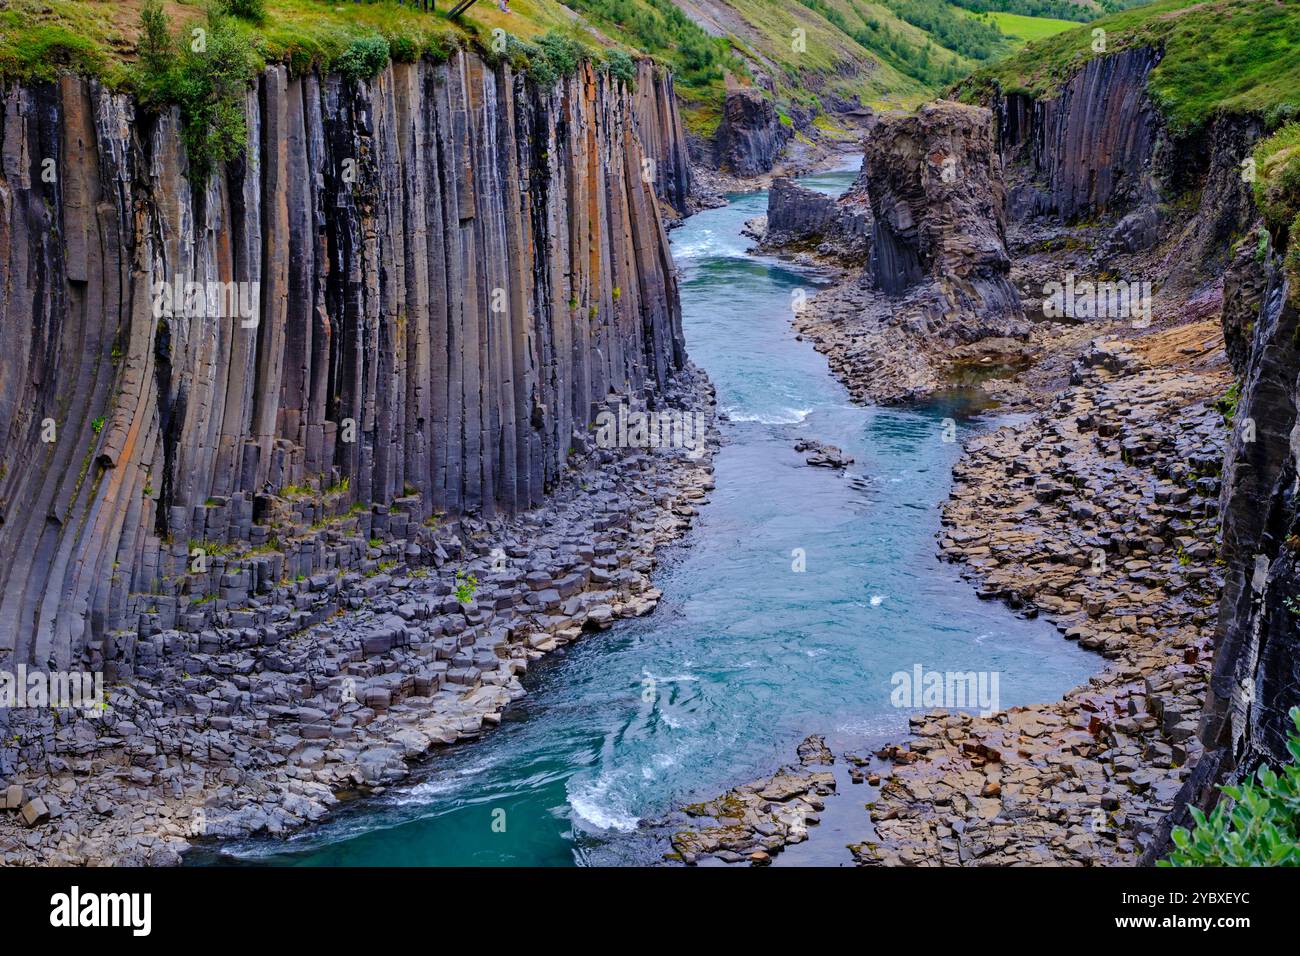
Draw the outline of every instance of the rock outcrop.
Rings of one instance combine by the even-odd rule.
[[[782,123],[771,98],[757,88],[733,86],[726,91],[722,120],[716,136],[716,152],[719,166],[725,171],[741,177],[757,176],[772,170],[782,149],[793,136],[793,130]]]
[[[1020,298],[1009,278],[1011,260],[1007,250],[1001,161],[994,142],[992,113],[987,109],[941,100],[912,114],[881,117],[867,139],[863,170],[850,193],[868,195],[872,227],[867,264],[857,278],[818,295],[796,318],[796,325],[824,353],[855,399],[889,403],[919,397],[943,387],[954,364],[998,362],[1030,334]]]
[[[1153,196],[1152,174],[1155,149],[1163,127],[1159,114],[1146,92],[1147,77],[1160,60],[1159,51],[1143,47],[1091,59],[1063,83],[1050,97],[1036,98],[1017,92],[995,101],[1003,157],[1024,167],[1029,176],[1021,178],[1010,189],[1009,208],[1013,217],[1035,214],[1053,214],[1069,220],[1136,204]]]
[[[1008,333],[1007,321],[1017,322],[1023,318],[1018,296],[1007,278],[1011,266],[1005,243],[1004,200],[1001,163],[993,141],[992,117],[988,110],[947,102],[926,105],[915,114],[883,118],[867,141],[865,167],[874,219],[870,274],[875,284],[888,295],[905,297],[910,322],[924,322],[925,331],[964,341]]]
[[[689,213],[688,203],[691,193],[691,169],[685,130],[678,111],[672,73],[656,68],[650,60],[643,60],[638,63],[634,105],[642,147],[653,164],[644,170],[654,184],[656,195],[680,217]]]
[[[809,252],[847,266],[863,268],[869,259],[873,221],[864,175],[860,175],[852,188],[838,197],[801,185],[787,176],[773,179],[768,195],[768,211],[760,245],[765,250],[787,252]]]
[[[573,444],[611,393],[650,400],[685,363],[675,277],[654,189],[675,206],[686,183],[670,80],[643,72],[639,94],[586,66],[551,90],[464,52],[443,63],[394,64],[366,83],[269,67],[247,97],[247,152],[200,188],[191,183],[175,111],[147,118],[128,97],[79,78],[0,91],[0,326],[7,342],[0,362],[0,661],[126,666],[137,640],[170,626],[201,629],[288,580],[351,565],[357,549],[324,533],[330,520],[361,516],[364,535],[407,538],[433,513],[504,514],[537,505],[564,470]],[[645,159],[655,157],[664,176],[644,177]]]

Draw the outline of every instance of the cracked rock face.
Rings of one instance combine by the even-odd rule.
[[[845,266],[861,268],[868,262],[873,224],[871,209],[864,176],[860,175],[852,187],[841,196],[837,197],[806,187],[787,177],[774,178],[769,191],[765,230],[760,239],[761,249],[782,252],[811,252]]]
[[[1242,388],[1233,419],[1233,435],[1224,461],[1222,494],[1222,557],[1227,565],[1215,639],[1214,664],[1198,731],[1205,750],[1147,860],[1158,859],[1167,848],[1168,831],[1174,826],[1192,826],[1188,806],[1210,809],[1219,799],[1219,786],[1245,779],[1263,762],[1275,766],[1291,761],[1285,742],[1293,727],[1287,711],[1300,704],[1300,660],[1295,651],[1300,638],[1300,618],[1293,609],[1300,589],[1300,536],[1300,509],[1296,500],[1297,448],[1297,376],[1300,372],[1300,348],[1296,347],[1300,313],[1276,256],[1269,260],[1263,294],[1250,283],[1230,283],[1237,303],[1224,302],[1225,327],[1233,332],[1232,319],[1253,303],[1256,308],[1245,364],[1236,366]]]
[[[909,298],[903,310],[912,314],[905,321],[924,330],[955,341],[969,341],[994,335],[1014,334],[1024,319],[1017,294],[1007,278],[1011,264],[1006,248],[1001,160],[993,144],[992,114],[987,110],[944,101],[925,106],[915,114],[882,118],[866,142],[865,172],[875,222],[869,273],[877,288],[892,296]]]
[[[1016,178],[1009,195],[1009,211],[1013,218],[1054,213],[1067,221],[1133,205],[1155,197],[1152,179],[1155,152],[1163,130],[1158,111],[1146,93],[1147,78],[1160,59],[1158,50],[1138,48],[1092,59],[1071,75],[1051,97],[1035,98],[1025,94],[1010,94],[994,105],[998,112],[1001,148],[1005,159],[1023,166],[1029,175]]]
[[[685,130],[679,114],[672,74],[656,68],[650,60],[641,60],[638,65],[634,104],[639,136],[647,157],[654,165],[642,169],[654,184],[656,195],[679,216],[687,216],[691,185],[690,161]]]
[[[723,118],[717,134],[717,150],[720,166],[737,176],[754,177],[771,170],[786,142],[792,138],[794,132],[782,123],[770,98],[756,88],[729,88],[725,98]]]
[[[657,394],[685,362],[675,277],[655,193],[676,207],[689,187],[670,81],[645,71],[637,95],[588,67],[549,90],[464,52],[443,63],[395,64],[367,83],[269,68],[247,96],[247,154],[198,188],[190,181],[176,113],[142,116],[129,98],[77,77],[0,91],[0,357],[0,659],[39,664],[128,660],[134,640],[168,626],[211,623],[204,600],[232,601],[266,591],[282,576],[303,577],[340,566],[340,551],[309,529],[355,508],[401,537],[433,512],[506,514],[539,504],[564,470],[573,444],[611,393],[645,399]],[[194,541],[208,549],[261,548],[257,557],[194,569]],[[312,500],[286,504],[290,487],[310,491]],[[159,296],[178,289],[170,310]]]

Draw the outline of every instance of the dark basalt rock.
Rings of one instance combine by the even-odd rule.
[[[719,166],[737,176],[752,177],[768,172],[773,168],[782,149],[793,134],[793,129],[782,124],[770,97],[755,87],[731,87],[726,94],[723,117],[717,135],[717,150]]]
[[[650,60],[639,61],[633,104],[638,126],[638,133],[648,158],[654,163],[647,171],[655,188],[656,195],[680,216],[688,215],[688,202],[691,192],[690,160],[685,130],[678,112],[672,73],[656,68]]]
[[[238,602],[288,579],[336,571],[349,548],[312,528],[359,508],[367,532],[401,539],[433,512],[492,516],[538,505],[566,467],[571,443],[611,393],[645,397],[658,393],[685,363],[675,277],[656,195],[680,210],[689,182],[670,80],[643,63],[637,93],[587,67],[550,90],[466,52],[441,63],[396,64],[365,83],[269,67],[247,97],[248,152],[198,189],[191,182],[175,111],[146,117],[130,98],[78,77],[0,93],[0,375],[0,659],[64,665],[88,655],[129,671],[138,638],[208,619],[194,604],[204,594]],[[158,289],[178,281],[245,283],[254,316],[157,314]],[[212,546],[276,545],[237,563],[217,554],[201,573],[191,565],[191,538]],[[54,159],[54,180],[40,176],[44,158]],[[263,520],[285,522],[276,542]],[[286,499],[291,484],[314,492]]]
[[[1005,242],[1004,195],[1001,163],[993,142],[992,116],[988,110],[947,101],[925,105],[916,114],[883,118],[867,140],[864,166],[875,226],[868,274],[878,288],[893,296],[908,296],[912,323],[922,330],[961,342],[1016,333],[1024,318],[1016,292],[1008,280],[1010,261]]]
[[[1021,93],[1011,94],[990,105],[997,111],[1000,146],[1004,159],[1024,172],[1011,180],[1007,211],[1015,220],[1030,215],[1054,214],[1068,220],[1128,207],[1155,198],[1152,176],[1155,150],[1163,127],[1157,110],[1146,93],[1147,77],[1160,60],[1159,50],[1136,48],[1092,59],[1067,79],[1051,96],[1037,99]]]
[[[865,187],[855,186],[838,198],[804,186],[785,176],[772,180],[769,192],[765,232],[761,235],[761,248],[772,251],[810,251],[850,266],[865,266],[869,256],[873,225],[870,204]]]
[[[1227,565],[1216,634],[1214,665],[1198,735],[1206,750],[1178,797],[1177,804],[1144,859],[1150,863],[1169,852],[1168,832],[1174,826],[1192,826],[1188,806],[1210,809],[1220,798],[1219,786],[1243,779],[1263,762],[1276,766],[1291,759],[1285,743],[1292,726],[1287,711],[1300,703],[1300,618],[1292,609],[1300,587],[1300,557],[1295,546],[1300,529],[1300,501],[1296,494],[1297,376],[1300,372],[1300,350],[1297,346],[1300,315],[1277,256],[1270,263],[1267,289],[1259,302],[1223,472],[1221,497],[1223,557]],[[1248,284],[1235,287],[1248,303],[1254,296]],[[1225,305],[1225,320],[1243,307]]]

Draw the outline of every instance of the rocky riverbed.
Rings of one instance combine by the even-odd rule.
[[[894,765],[871,812],[875,835],[852,848],[861,863],[1011,864],[1018,863],[1131,864],[1155,830],[1199,754],[1196,731],[1211,655],[1211,642],[1222,572],[1215,562],[1220,463],[1230,427],[1214,404],[1230,383],[1216,322],[1180,326],[1136,341],[1101,340],[1077,359],[1071,386],[1043,414],[970,443],[944,516],[943,555],[964,564],[983,597],[1005,601],[1021,613],[1046,615],[1069,638],[1109,659],[1102,673],[1055,704],[1014,709],[988,718],[937,711],[912,720],[913,741],[881,752]]]
[[[17,813],[0,812],[0,862],[7,864],[176,864],[192,842],[259,833],[281,834],[320,818],[341,800],[376,792],[406,777],[416,763],[445,746],[483,734],[500,721],[502,710],[524,693],[518,679],[531,662],[619,619],[651,613],[660,596],[650,582],[657,547],[682,535],[713,486],[711,459],[719,437],[712,424],[700,455],[685,449],[575,448],[574,466],[545,507],[504,522],[465,519],[400,540],[370,542],[368,558],[355,569],[311,576],[295,583],[289,605],[256,602],[236,626],[191,633],[165,631],[147,645],[158,652],[148,677],[109,687],[103,712],[14,711],[5,742],[14,769],[0,784],[0,795]],[[666,400],[672,407],[712,412],[712,388],[700,372],[681,376]],[[291,611],[313,610],[325,619],[303,630]]]
[[[1043,863],[1086,865],[1136,862],[1198,757],[1197,718],[1203,700],[1222,573],[1215,561],[1219,473],[1230,426],[1216,404],[1231,381],[1217,321],[1208,319],[1142,335],[1117,329],[1074,353],[1068,386],[1035,416],[971,441],[957,469],[939,546],[944,559],[960,562],[982,597],[1006,602],[1017,614],[1048,617],[1064,635],[1108,659],[1103,672],[1053,704],[1012,709],[986,717],[938,709],[910,719],[911,741],[879,747],[874,760],[845,755],[870,784],[881,784],[862,813],[861,840],[849,846],[858,864],[937,865]],[[673,840],[674,858],[695,863],[706,857],[763,864],[787,845],[807,840],[819,807],[806,807],[815,782],[786,770],[693,809]],[[1063,361],[1077,337],[1065,328],[1055,362]]]

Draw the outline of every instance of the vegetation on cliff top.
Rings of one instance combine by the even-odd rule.
[[[710,136],[721,116],[727,78],[768,87],[788,114],[797,106],[825,119],[857,102],[895,108],[919,103],[981,63],[1009,52],[1022,42],[1003,14],[1085,20],[1115,6],[1142,0],[682,0],[512,0],[509,14],[484,0],[453,22],[443,9],[428,12],[390,0],[212,0],[231,16],[233,33],[246,39],[257,62],[284,62],[299,74],[312,69],[367,70],[365,44],[374,56],[384,40],[392,59],[440,58],[456,47],[471,46],[491,54],[505,30],[510,35],[507,56],[517,65],[538,66],[544,76],[552,69],[541,37],[561,37],[620,76],[630,76],[630,57],[648,55],[674,69],[689,128]],[[98,75],[114,88],[131,88],[135,78],[141,0],[6,0],[0,15],[0,79],[47,80],[66,70]],[[163,7],[174,28],[186,34],[205,25],[208,0],[163,0]],[[1015,31],[1035,33],[1059,28],[1057,21],[1016,21]]]
[[[1062,81],[1090,59],[1126,49],[1148,46],[1163,49],[1163,57],[1150,76],[1148,90],[1175,132],[1189,132],[1201,126],[1218,111],[1258,113],[1275,126],[1288,107],[1300,109],[1300,2],[1293,0],[1158,0],[1151,4],[1111,15],[1079,28],[1031,44],[1018,54],[979,70],[957,90],[963,98],[977,98],[992,84],[1006,92],[1022,91],[1049,97]],[[1095,29],[1105,30],[1104,43],[1096,43]]]
[[[298,73],[319,65],[357,82],[374,77],[392,60],[409,61],[421,54],[442,57],[455,46],[455,39],[439,35],[432,44],[417,44],[412,37],[399,33],[391,37],[378,32],[336,37],[329,45],[278,46],[261,31],[268,19],[262,0],[219,0],[208,6],[203,20],[187,20],[177,31],[160,0],[142,0],[135,62],[126,66],[122,84],[136,91],[143,109],[156,112],[176,104],[192,176],[201,181],[219,164],[239,156],[248,140],[244,104],[246,90],[267,62],[278,57]],[[490,57],[503,57],[547,86],[574,72],[586,60],[602,63],[610,73],[629,84],[635,81],[635,67],[629,55],[619,49],[596,53],[578,39],[552,30],[529,42],[507,35],[487,52]]]
[[[529,52],[537,49],[536,41],[547,35],[562,36],[582,49],[584,57],[605,65],[610,49],[626,54],[628,48],[587,30],[559,0],[514,0],[511,15],[500,11],[494,3],[480,3],[459,20],[449,20],[444,10],[426,12],[391,0],[331,3],[324,0],[162,0],[163,13],[187,43],[194,29],[207,29],[212,13],[228,15],[232,32],[242,38],[259,66],[279,61],[300,75],[314,68],[349,72],[366,67],[366,56],[375,57],[381,39],[387,46],[387,59],[410,62],[423,54],[441,60],[456,48],[468,47],[492,54],[495,29],[505,30]],[[115,89],[134,89],[142,29],[139,18],[143,0],[113,3],[102,0],[7,0],[0,12],[0,79],[27,81],[52,79],[61,72],[79,72],[98,76]]]
[[[1289,278],[1290,299],[1300,308],[1300,122],[1291,122],[1257,145],[1253,153],[1256,171],[1254,186],[1255,199],[1274,242],[1284,250],[1284,266]]]

